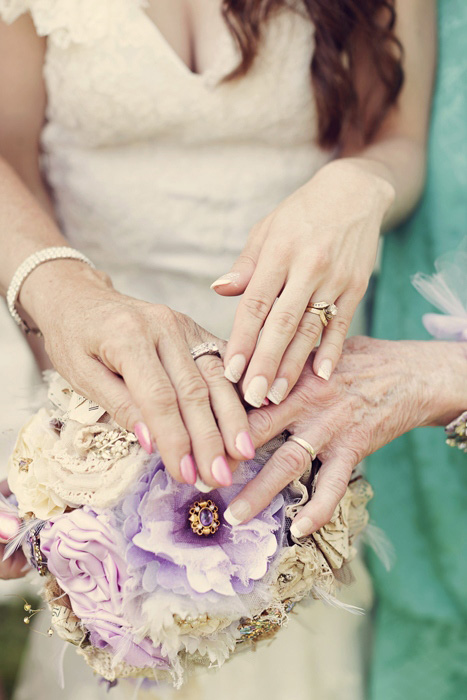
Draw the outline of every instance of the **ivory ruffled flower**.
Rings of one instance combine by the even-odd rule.
[[[20,516],[31,513],[38,518],[48,520],[64,512],[67,504],[55,491],[48,478],[49,466],[49,454],[52,449],[59,439],[58,434],[50,427],[48,410],[43,408],[29,420],[20,432],[12,454],[9,461],[8,479],[9,487],[16,497]]]

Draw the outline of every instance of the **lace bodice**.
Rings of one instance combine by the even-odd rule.
[[[219,35],[215,66],[201,75],[194,74],[180,59],[145,12],[142,0],[0,0],[0,13],[7,22],[29,10],[39,35],[48,36],[45,75],[48,98],[47,123],[42,133],[44,172],[54,192],[58,216],[67,239],[110,273],[118,289],[151,301],[166,303],[185,313],[220,335],[229,335],[236,299],[220,299],[208,288],[211,281],[228,269],[244,245],[250,227],[313,175],[331,156],[315,145],[316,115],[310,81],[309,64],[313,47],[313,27],[301,13],[286,9],[274,15],[267,26],[261,48],[250,72],[243,78],[230,82],[221,81],[239,61],[239,53],[227,29]]]

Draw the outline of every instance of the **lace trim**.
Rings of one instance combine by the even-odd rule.
[[[66,48],[72,43],[89,43],[97,41],[107,35],[113,26],[123,26],[120,20],[132,5],[144,7],[146,0],[89,0],[0,0],[0,16],[6,23],[12,23],[23,14],[29,12],[33,20],[38,35],[50,37],[53,42],[62,48]]]

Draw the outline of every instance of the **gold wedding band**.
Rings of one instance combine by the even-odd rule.
[[[309,306],[306,308],[306,312],[314,314],[319,316],[322,323],[325,328],[328,324],[328,320],[325,313],[323,309],[319,309],[312,307],[314,306]]]
[[[313,462],[316,458],[316,452],[309,442],[303,439],[294,435],[290,435],[287,439],[287,441],[292,441],[296,443],[302,447],[310,456]]]

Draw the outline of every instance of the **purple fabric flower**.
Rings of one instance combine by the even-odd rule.
[[[284,522],[284,498],[279,494],[269,506],[248,523],[232,527],[223,519],[223,514],[231,500],[239,493],[244,484],[252,478],[261,467],[257,462],[243,462],[233,476],[233,483],[231,487],[214,490],[207,495],[201,493],[193,486],[175,482],[159,460],[153,468],[138,481],[133,492],[123,502],[123,531],[129,543],[126,552],[126,559],[135,574],[139,572],[143,589],[149,593],[160,587],[178,594],[194,597],[212,592],[225,596],[252,592],[256,581],[264,577],[278,549]],[[220,526],[216,533],[201,537],[192,531],[188,518],[190,509],[195,502],[210,500],[218,507]]]
[[[41,549],[46,557],[49,570],[56,578],[62,589],[68,594],[73,610],[89,631],[91,644],[103,649],[107,648],[128,663],[139,667],[166,668],[167,661],[147,638],[136,642],[129,623],[125,618],[123,589],[129,578],[124,557],[125,544],[119,532],[113,527],[110,514],[97,514],[87,506],[57,517],[41,530]]]

